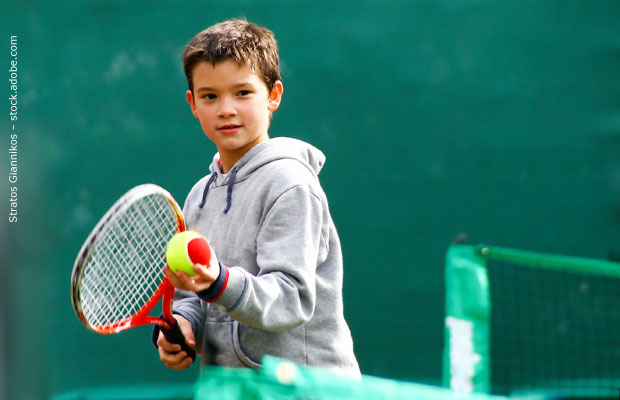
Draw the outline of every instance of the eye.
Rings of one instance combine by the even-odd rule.
[[[240,90],[237,94],[240,96],[249,96],[247,95],[251,94],[251,91],[250,90]]]
[[[213,100],[218,97],[216,95],[211,93],[206,93],[208,94],[205,94],[201,97],[207,100]]]

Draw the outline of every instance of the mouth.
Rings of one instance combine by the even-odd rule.
[[[227,124],[219,127],[217,129],[220,133],[227,134],[232,134],[237,132],[241,127],[241,125],[231,124]]]

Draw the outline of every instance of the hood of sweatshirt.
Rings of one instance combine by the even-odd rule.
[[[255,146],[239,159],[227,174],[223,174],[220,170],[220,154],[216,153],[210,166],[211,175],[204,188],[200,208],[204,207],[210,187],[227,186],[227,204],[223,212],[227,213],[232,206],[232,199],[235,183],[244,181],[258,169],[274,161],[285,159],[292,159],[297,161],[307,168],[316,178],[325,163],[325,155],[314,146],[300,140],[289,138],[280,137],[271,139]]]

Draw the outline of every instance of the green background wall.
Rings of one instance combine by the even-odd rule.
[[[3,97],[8,98],[9,36],[17,34],[19,47],[19,220],[8,224],[8,199],[2,203],[2,352],[5,388],[11,400],[41,399],[69,390],[93,386],[159,382],[193,382],[199,370],[180,373],[168,371],[159,363],[146,327],[115,336],[98,336],[83,329],[70,308],[69,279],[75,255],[88,232],[115,199],[135,184],[151,182],[168,188],[179,200],[204,173],[215,149],[201,131],[184,100],[185,82],[180,62],[183,46],[196,32],[223,19],[242,16],[271,28],[279,39],[285,95],[271,127],[271,136],[292,136],[309,141],[324,151],[328,161],[321,175],[343,243],[345,262],[345,308],[363,373],[439,384],[443,327],[443,258],[448,245],[459,232],[468,232],[470,241],[604,259],[620,240],[620,1],[503,0],[305,1],[211,1],[159,2],[111,0],[46,2],[33,0],[3,4],[0,20]],[[2,102],[3,154],[9,149],[9,102]],[[9,198],[8,160],[2,163],[2,198]]]

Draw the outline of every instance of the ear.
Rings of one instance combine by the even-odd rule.
[[[283,92],[283,85],[281,81],[276,81],[274,84],[269,97],[268,106],[268,111],[272,112],[276,111],[279,107],[282,98]]]
[[[188,90],[187,89],[186,96],[187,102],[189,103],[190,107],[195,118],[199,118],[198,113],[197,115],[196,107],[192,91]]]

